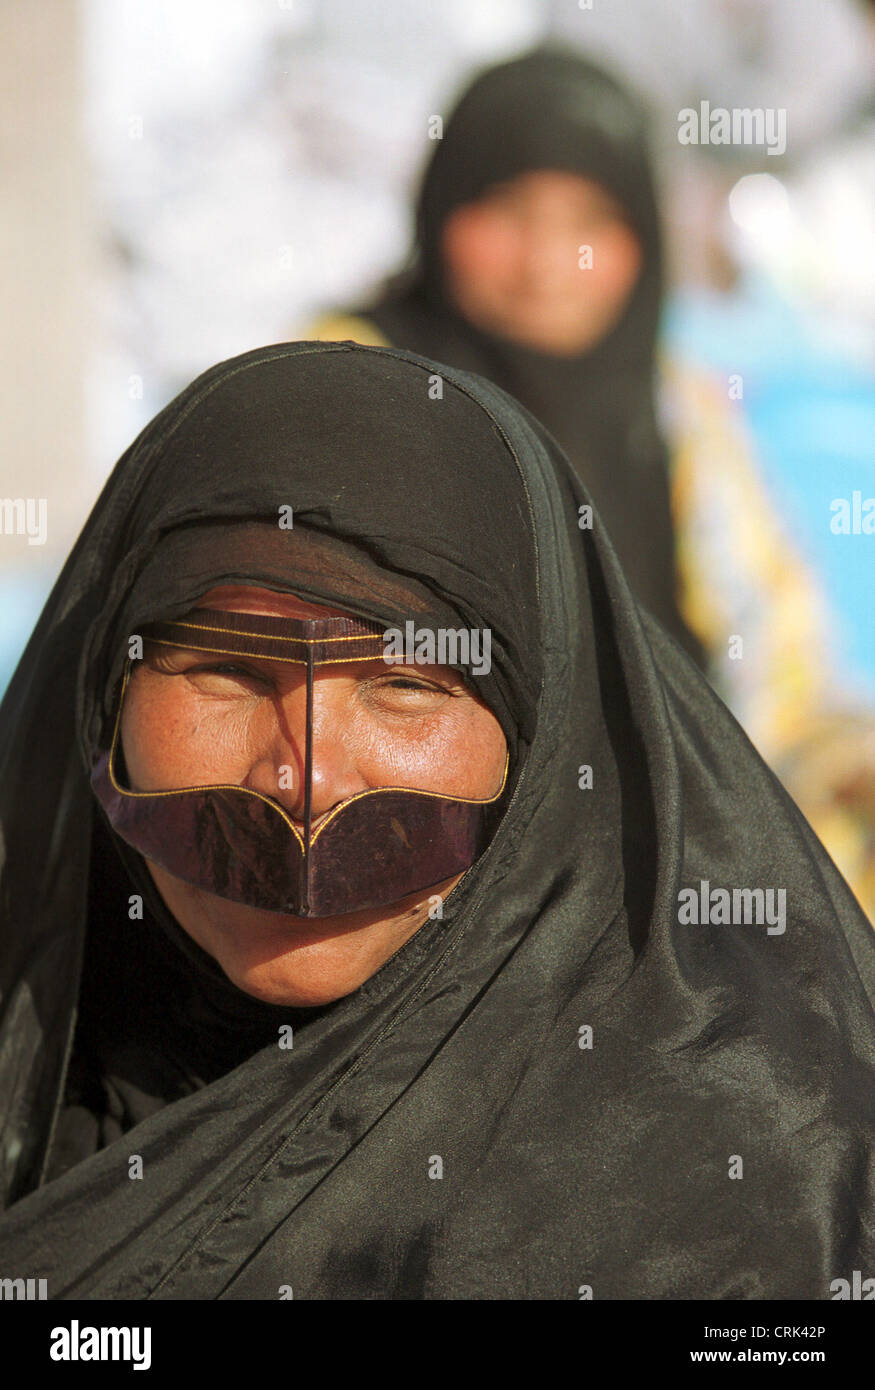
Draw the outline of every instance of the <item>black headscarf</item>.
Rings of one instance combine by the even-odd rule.
[[[3,702],[0,793],[4,1010],[0,1046],[5,1191],[17,1198],[0,1224],[5,1267],[47,1279],[49,1297],[274,1298],[289,1284],[298,1298],[574,1298],[588,1285],[596,1298],[830,1298],[830,1280],[872,1267],[875,946],[869,926],[813,833],[689,658],[635,602],[601,526],[580,530],[577,509],[589,499],[548,434],[496,386],[405,353],[345,344],[285,344],[252,352],[207,371],[152,423],[119,462],[53,592]],[[156,603],[175,609],[215,584],[241,578],[291,589],[379,620],[415,606],[493,630],[493,669],[485,696],[512,737],[512,791],[489,846],[429,923],[362,987],[311,1018],[292,1051],[270,1042],[162,1104],[122,1137],[40,1186],[40,1173],[74,1023],[96,821],[85,765],[111,702],[119,643]],[[771,935],[764,925],[689,925],[679,920],[679,890],[701,886],[786,889],[786,931]],[[254,564],[248,530],[293,506],[295,559],[285,566],[278,531]],[[127,918],[126,883],[100,909],[109,922]],[[182,1021],[169,1007],[163,1019],[170,1048]],[[176,547],[178,571],[154,561],[164,547]],[[430,399],[429,376],[443,375],[443,399]],[[130,1178],[130,1155],[142,1159],[142,1178]]]
[[[378,302],[362,311],[393,344],[487,376],[516,397],[555,435],[593,497],[635,594],[699,661],[703,657],[697,640],[684,624],[677,606],[667,452],[657,424],[654,401],[655,351],[663,281],[661,235],[649,157],[644,110],[630,92],[605,71],[574,53],[546,48],[486,70],[469,87],[448,119],[425,173],[418,202],[416,245],[411,269],[395,279]],[[440,241],[444,223],[452,210],[481,196],[488,188],[530,170],[563,170],[596,180],[617,199],[642,244],[642,270],[621,318],[600,342],[575,357],[561,357],[524,347],[476,328],[455,310],[446,289]]]

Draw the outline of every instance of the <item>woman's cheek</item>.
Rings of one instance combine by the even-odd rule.
[[[614,225],[604,230],[593,250],[593,264],[601,269],[596,281],[601,297],[619,310],[624,306],[638,276],[641,262],[640,249],[633,233],[624,227]]]
[[[163,687],[152,685],[145,671],[140,686],[132,685],[122,719],[122,740],[129,777],[135,788],[143,791],[171,789],[188,785],[205,785],[214,782],[242,782],[248,770],[252,740],[251,712],[235,702],[223,701],[221,707],[176,684],[176,690],[168,690],[165,676]]]
[[[473,281],[473,288],[482,290],[482,277],[487,277],[487,283],[511,280],[516,272],[519,255],[520,237],[509,220],[488,210],[466,209],[450,217],[445,225],[443,247],[445,260],[453,273],[464,278],[467,286]]]
[[[372,726],[357,751],[359,770],[371,786],[402,785],[452,796],[487,798],[496,791],[504,766],[506,745],[503,734],[496,720],[473,703],[454,700],[450,707],[394,730]]]

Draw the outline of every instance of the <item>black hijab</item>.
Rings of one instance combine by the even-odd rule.
[[[829,1281],[872,1266],[875,946],[869,926],[812,831],[688,657],[635,602],[601,526],[580,531],[577,508],[589,500],[553,441],[523,409],[492,384],[404,353],[345,344],[281,344],[214,366],[161,412],[119,462],[52,593],[3,703],[0,791],[3,1011],[0,1039],[5,1191],[14,1202],[0,1224],[5,1267],[48,1279],[49,1297],[273,1299],[288,1284],[297,1298],[577,1298],[583,1285],[597,1298],[830,1298]],[[161,1108],[53,1181],[40,1180],[75,1017],[96,817],[86,772],[132,623],[147,620],[153,604],[180,609],[213,584],[239,578],[272,583],[380,620],[416,606],[493,631],[493,669],[485,696],[512,737],[512,791],[489,846],[430,923],[364,985],[310,1020],[292,1051],[271,1042]],[[688,925],[680,920],[678,892],[714,887],[787,890],[786,931],[771,935],[764,925]],[[265,542],[254,564],[249,530],[291,504],[296,530]],[[102,912],[126,917],[128,882]],[[442,401],[427,392],[435,370],[445,378]],[[143,1159],[142,1179],[128,1176],[131,1153]],[[155,558],[175,546],[178,569]],[[169,1038],[181,1021],[166,1011]]]
[[[629,91],[608,74],[579,55],[546,48],[486,70],[468,88],[449,117],[425,173],[418,202],[416,244],[412,269],[393,280],[378,303],[362,311],[392,343],[486,376],[516,397],[555,435],[594,499],[635,594],[699,661],[703,654],[677,609],[667,452],[657,424],[654,401],[655,352],[663,279],[661,236],[647,143],[645,112]],[[455,208],[478,198],[490,187],[531,170],[556,169],[591,178],[608,190],[622,206],[643,248],[643,268],[620,321],[597,345],[573,358],[557,357],[501,339],[473,326],[454,309],[445,287],[440,241],[444,221]]]

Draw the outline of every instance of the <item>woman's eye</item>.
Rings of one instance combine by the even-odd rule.
[[[397,711],[422,709],[427,703],[430,707],[435,701],[445,697],[450,693],[443,685],[411,674],[400,673],[364,683],[364,697],[375,706]]]
[[[380,679],[375,683],[378,689],[392,689],[407,690],[439,695],[445,695],[450,693],[443,683],[412,672],[401,671],[395,674],[388,675]]]
[[[185,668],[184,675],[191,677],[204,677],[209,679],[214,677],[228,681],[255,683],[262,686],[266,686],[270,684],[268,677],[263,673],[235,663],[212,663]]]

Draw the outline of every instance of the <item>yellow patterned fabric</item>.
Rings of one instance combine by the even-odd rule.
[[[739,410],[721,396],[710,377],[672,362],[662,363],[662,393],[667,430],[672,443],[672,496],[682,612],[708,649],[713,667],[712,674],[753,741],[776,756],[796,741],[828,694],[829,617],[817,584],[779,522],[777,511],[761,481]]]
[[[720,391],[712,377],[673,361],[662,361],[661,374],[666,429],[672,442],[672,498],[683,615],[709,651],[712,680],[766,761],[775,770],[849,882],[870,919],[875,920],[875,714],[856,704],[835,683],[831,616],[817,580],[793,544],[762,481],[738,404]]]

